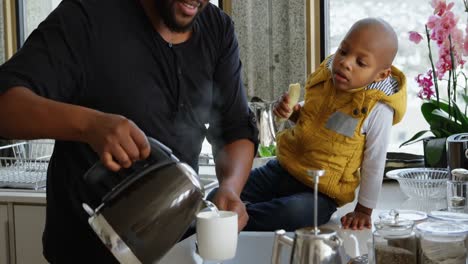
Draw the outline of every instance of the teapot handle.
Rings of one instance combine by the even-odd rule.
[[[336,244],[333,246],[336,247],[338,252],[339,258],[339,264],[344,264],[348,263],[348,258],[344,246],[344,241],[339,236],[335,236],[331,238],[332,243]],[[356,238],[353,234],[354,238],[355,240]],[[358,252],[358,249],[356,249],[356,252]],[[356,242],[357,243],[357,239]],[[357,244],[356,245],[357,248]]]
[[[283,245],[289,246],[293,247],[293,239],[287,236],[285,230],[276,230],[274,240],[271,264],[279,264],[280,262],[281,253]]]

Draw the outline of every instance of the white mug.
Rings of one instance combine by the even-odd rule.
[[[205,260],[220,261],[231,259],[235,256],[237,247],[238,233],[238,218],[237,213],[228,211],[219,211],[219,215],[213,211],[204,211],[197,214],[196,230],[197,234],[196,235],[199,255]]]

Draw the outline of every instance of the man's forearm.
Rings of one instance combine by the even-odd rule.
[[[51,138],[55,139],[83,141],[83,133],[86,129],[90,118],[98,113],[97,111],[87,108],[58,102],[41,97],[24,87],[14,87],[5,92],[0,95],[0,104],[2,107],[0,113],[0,136],[5,138],[16,139]]]
[[[249,140],[245,139],[241,139],[224,146],[222,150],[217,154],[216,161],[216,173],[221,186],[228,186],[235,189],[234,190],[239,196],[250,173],[254,156],[254,144]]]

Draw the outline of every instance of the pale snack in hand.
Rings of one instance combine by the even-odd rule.
[[[300,96],[301,91],[301,87],[299,83],[289,84],[288,96],[289,94],[289,108],[292,110],[294,106],[298,103]],[[279,122],[283,122],[287,120],[288,119],[277,117],[276,116],[276,121]]]

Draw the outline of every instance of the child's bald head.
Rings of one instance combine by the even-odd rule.
[[[367,18],[358,21],[353,25],[344,38],[335,54],[332,66],[332,71],[335,87],[341,90],[348,90],[366,86],[373,82],[378,82],[388,77],[391,73],[391,66],[398,49],[398,40],[395,32],[389,24],[381,19],[373,18]]]
[[[369,49],[375,53],[380,60],[384,68],[389,68],[392,64],[398,50],[398,39],[396,34],[393,28],[385,21],[381,19],[377,18],[366,18],[356,22],[351,28],[346,35],[345,38],[346,39],[356,34],[364,41],[368,43]]]

